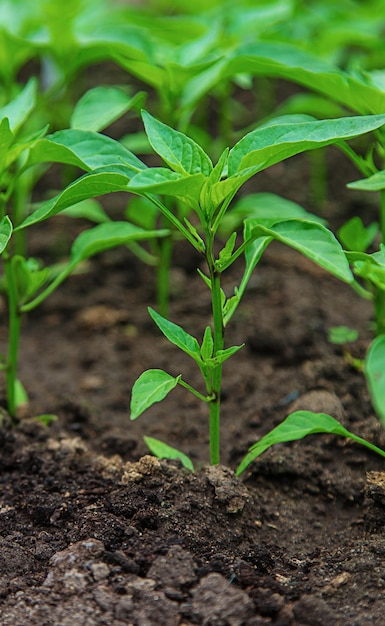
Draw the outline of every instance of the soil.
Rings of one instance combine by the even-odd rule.
[[[24,321],[19,374],[31,397],[16,428],[4,417],[0,435],[0,597],[2,626],[145,626],[150,625],[263,626],[360,626],[384,624],[385,495],[382,459],[361,446],[334,436],[314,436],[270,449],[239,479],[232,473],[250,445],[277,424],[292,410],[302,408],[331,413],[353,432],[385,449],[385,432],[372,407],[362,374],[351,366],[342,349],[327,342],[328,328],[343,324],[359,329],[361,338],[352,346],[353,356],[361,359],[370,340],[371,307],[350,289],[293,251],[275,244],[268,249],[251,282],[249,290],[227,332],[227,346],[245,342],[245,347],[226,363],[224,375],[222,441],[222,466],[209,467],[207,409],[181,388],[134,422],[128,420],[132,382],[148,367],[164,368],[199,386],[199,371],[160,335],[145,309],[154,304],[154,273],[125,249],[113,250],[90,261],[83,272],[71,277],[58,291]],[[172,274],[173,294],[169,317],[200,338],[211,318],[208,292],[196,272],[198,260],[182,242],[176,250]],[[323,212],[334,228],[359,211],[367,220],[375,217],[375,206],[357,192],[345,192],[344,183],[358,176],[346,169],[345,158],[330,150],[331,187]],[[261,190],[279,192],[311,209],[309,193],[309,161],[302,157],[273,168],[258,179]],[[31,234],[31,253],[44,259],[60,253],[84,224],[58,216]],[[176,463],[148,456],[142,435],[155,436],[188,453],[197,468],[193,474]],[[33,418],[43,412],[59,416],[47,428]],[[239,266],[225,280],[229,293],[241,274]],[[107,200],[113,211],[120,211],[125,201],[118,195]],[[6,330],[2,325],[1,342],[6,342]],[[0,316],[6,321],[5,303]]]

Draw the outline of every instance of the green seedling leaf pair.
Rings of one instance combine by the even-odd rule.
[[[225,347],[224,331],[245,292],[250,277],[270,242],[274,240],[291,247],[346,283],[353,283],[354,279],[346,255],[334,235],[321,221],[296,205],[275,197],[267,197],[266,206],[251,208],[249,217],[244,209],[235,210],[236,226],[243,220],[243,241],[237,245],[239,234],[235,231],[226,230],[226,213],[235,194],[248,179],[269,166],[296,154],[330,144],[342,145],[348,139],[381,127],[385,122],[385,115],[317,121],[301,120],[291,124],[279,119],[246,135],[231,149],[226,149],[215,167],[199,145],[190,138],[166,125],[144,112],[143,118],[149,143],[162,159],[167,167],[149,168],[134,175],[127,186],[128,190],[152,200],[160,211],[205,258],[208,274],[200,273],[211,294],[213,325],[205,329],[202,343],[178,326],[150,308],[150,315],[165,337],[195,362],[200,370],[205,387],[205,393],[194,389],[182,378],[182,374],[173,375],[161,370],[149,370],[143,373],[133,386],[131,404],[131,419],[135,419],[153,404],[162,400],[178,385],[183,386],[208,405],[210,417],[210,463],[215,464],[220,462],[220,405],[223,363],[242,346]],[[300,428],[291,420],[279,429],[263,449],[279,441],[288,441],[287,437],[300,438],[311,432],[330,432],[331,417],[314,415],[312,428]],[[195,227],[186,227],[159,197],[153,197],[153,193],[174,197],[192,206],[200,223]],[[221,286],[221,275],[241,256],[245,258],[246,267],[239,286],[234,287],[234,295],[227,298]],[[213,252],[218,231],[229,235],[219,253]],[[159,442],[152,448],[158,456],[167,456],[166,444]],[[249,454],[239,468],[242,472],[253,459]],[[341,425],[339,434],[348,435]],[[333,429],[339,423],[332,421]]]

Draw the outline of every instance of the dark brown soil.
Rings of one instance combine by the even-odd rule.
[[[154,275],[123,248],[93,259],[86,272],[70,278],[44,305],[24,321],[19,374],[30,394],[30,405],[18,427],[11,429],[5,420],[0,435],[1,496],[0,501],[0,594],[2,626],[129,626],[200,624],[208,626],[360,626],[384,624],[385,501],[381,481],[366,472],[383,469],[382,459],[353,443],[331,436],[314,436],[297,443],[276,446],[262,456],[240,480],[232,473],[249,446],[297,407],[334,414],[350,430],[385,449],[385,431],[373,411],[362,374],[349,365],[341,349],[327,342],[328,328],[342,323],[360,330],[362,339],[353,347],[354,356],[363,357],[369,338],[370,306],[345,286],[291,250],[272,244],[254,276],[247,295],[228,331],[227,346],[244,342],[247,346],[226,363],[223,395],[222,466],[209,468],[207,410],[185,391],[177,390],[133,423],[129,419],[130,387],[144,368],[159,367],[199,385],[198,370],[161,337],[145,310],[154,303]],[[180,243],[175,254],[171,318],[200,338],[210,318],[209,298],[188,248]],[[54,218],[44,233],[32,233],[32,252],[44,256],[71,241],[74,225],[63,218]],[[176,464],[146,456],[143,434],[160,438],[189,454],[198,469],[194,475]],[[273,168],[262,189],[278,191],[276,183],[296,168],[305,173],[304,162]],[[358,207],[343,205],[335,191],[325,210],[336,224]],[[58,421],[45,428],[32,418],[41,413],[56,413]],[[301,186],[290,195],[301,202],[308,200]],[[231,290],[240,267],[226,281]],[[3,325],[1,343],[7,339]]]

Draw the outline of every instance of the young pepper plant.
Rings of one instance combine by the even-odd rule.
[[[295,249],[344,282],[351,283],[353,278],[343,250],[331,231],[318,221],[300,218],[277,218],[274,214],[264,219],[249,218],[244,220],[243,241],[237,246],[237,232],[231,234],[218,254],[215,253],[219,227],[236,193],[247,180],[268,167],[298,153],[335,143],[340,144],[349,139],[382,126],[385,122],[385,115],[317,121],[309,121],[292,125],[276,120],[274,124],[260,128],[243,137],[231,150],[226,149],[215,166],[201,147],[190,138],[160,122],[144,111],[142,115],[149,142],[168,167],[149,168],[134,175],[128,186],[129,191],[151,198],[166,217],[173,220],[173,224],[206,261],[207,273],[200,275],[211,294],[212,326],[206,326],[201,342],[179,326],[149,308],[152,319],[166,338],[189,356],[196,363],[201,373],[205,389],[195,389],[179,374],[175,376],[163,370],[153,369],[143,372],[133,385],[131,401],[131,419],[135,420],[150,406],[164,399],[171,390],[179,384],[209,406],[210,464],[220,463],[220,410],[223,364],[243,346],[225,346],[225,328],[234,314],[246,290],[250,277],[270,242],[276,240]],[[182,224],[154,194],[171,195],[188,204],[196,214],[199,224],[196,229],[186,218]],[[222,288],[222,274],[242,256],[246,260],[243,277],[231,296],[227,297]],[[151,438],[150,447],[157,455],[175,458],[179,452]],[[319,428],[319,432],[328,432],[322,417],[310,413],[310,429]],[[240,467],[242,472],[257,454],[250,452],[246,461]],[[290,420],[287,424],[293,439],[298,433],[297,425],[290,428]],[[287,441],[287,429],[280,440]],[[185,455],[180,454],[181,461],[186,465]]]
[[[38,137],[32,142],[12,145],[8,117],[0,123],[8,132],[3,134],[9,145],[8,155],[18,147],[18,154],[23,156],[19,170],[14,173],[16,177],[37,165],[57,163],[66,163],[80,168],[87,173],[67,185],[60,193],[42,204],[24,219],[15,221],[10,203],[12,199],[11,191],[15,184],[11,175],[13,170],[7,170],[4,180],[3,214],[0,223],[0,252],[4,270],[4,284],[8,307],[8,344],[7,353],[0,365],[5,374],[7,407],[11,418],[15,418],[20,400],[25,400],[25,393],[18,379],[18,358],[22,316],[35,308],[51,294],[84,260],[113,247],[167,235],[168,231],[149,231],[124,221],[106,221],[82,232],[74,241],[68,259],[58,266],[44,267],[40,261],[27,257],[15,250],[15,235],[84,200],[116,191],[125,191],[131,177],[146,167],[137,157],[111,138],[95,132],[71,129],[60,131],[51,135]],[[23,207],[26,215],[28,207]]]

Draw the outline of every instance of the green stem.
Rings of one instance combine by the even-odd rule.
[[[222,375],[222,362],[212,368],[211,375],[206,383],[208,396],[212,398],[209,402],[210,430],[210,464],[215,465],[220,464],[220,410]],[[224,329],[221,290],[220,272],[215,270],[215,262],[213,254],[213,245],[212,236],[209,235],[207,239],[207,260],[209,269],[211,285],[213,323],[213,351],[214,357],[218,350],[223,350],[224,346]]]
[[[188,390],[195,396],[201,400],[206,403],[210,402],[213,398],[209,396],[205,396],[191,386],[182,379],[179,379],[178,382],[181,386]]]
[[[21,317],[18,305],[18,297],[16,285],[13,274],[11,261],[7,253],[3,257],[5,272],[7,283],[8,311],[9,323],[8,321],[9,333],[7,359],[5,368],[6,384],[7,407],[11,418],[15,419],[16,415],[16,389],[18,358],[21,323]]]
[[[161,239],[159,243],[159,259],[157,267],[157,278],[156,282],[157,292],[157,301],[160,314],[168,319],[170,294],[170,272],[173,249],[173,235],[171,234]]]

